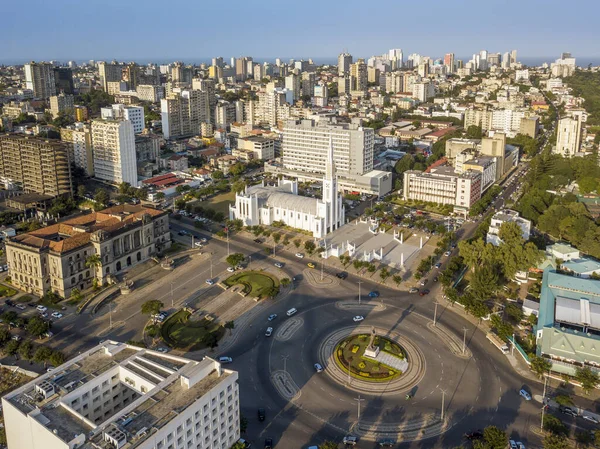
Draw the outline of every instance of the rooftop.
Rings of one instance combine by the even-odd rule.
[[[53,252],[62,253],[70,251],[86,245],[90,242],[91,234],[97,231],[115,232],[133,225],[140,221],[145,214],[155,217],[166,213],[162,211],[140,205],[124,204],[70,219],[56,224],[10,238],[9,243],[18,244],[40,249],[48,249]]]
[[[317,215],[317,204],[318,200],[293,194],[289,191],[289,187],[281,186],[265,186],[258,185],[249,187],[245,196],[256,196],[259,200],[259,206],[263,207],[266,205],[273,207],[279,207],[313,215]]]

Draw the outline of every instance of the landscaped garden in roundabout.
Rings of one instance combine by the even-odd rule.
[[[241,285],[244,295],[261,299],[276,296],[279,291],[279,281],[277,278],[266,272],[256,271],[241,271],[231,276],[223,281],[223,284],[228,287],[232,287],[236,285]]]
[[[373,359],[364,356],[365,351],[369,346],[371,335],[362,333],[348,336],[339,342],[336,346],[334,353],[336,364],[347,374],[349,370],[351,376],[365,381],[380,382],[386,382],[396,378],[402,375],[402,371],[393,368]],[[378,347],[380,352],[386,353],[401,360],[406,360],[406,354],[400,345],[382,336],[375,336],[374,341],[374,347]]]
[[[213,321],[204,317],[196,317],[186,310],[180,310],[168,318],[161,326],[161,336],[165,343],[171,347],[191,351],[202,349],[208,347],[212,348],[216,346],[225,333],[224,327]]]

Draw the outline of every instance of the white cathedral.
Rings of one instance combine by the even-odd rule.
[[[325,176],[323,180],[323,195],[321,200],[298,195],[298,184],[296,180],[279,180],[277,186],[265,186],[264,182],[260,185],[248,187],[244,192],[236,194],[235,205],[230,205],[229,212],[230,219],[241,219],[246,227],[262,224],[269,225],[276,221],[280,221],[291,227],[311,232],[315,238],[322,238],[345,223],[345,210],[342,199],[337,190],[337,182],[333,157],[333,146],[330,142]]]

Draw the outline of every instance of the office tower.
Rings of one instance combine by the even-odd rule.
[[[55,372],[45,373],[5,396],[2,402],[5,415],[8,444],[10,448],[44,449],[49,448],[107,448],[166,449],[170,446],[190,448],[230,448],[240,437],[239,389],[237,372],[226,369],[218,362],[208,357],[198,361],[109,340],[78,355],[60,366]],[[99,256],[104,265],[104,258],[116,259],[113,248],[124,254],[126,246],[132,260],[149,260],[161,246],[156,237],[168,238],[168,218],[165,212],[139,206],[123,205],[94,214],[92,224],[107,241],[102,245],[91,235],[92,244],[81,245],[82,238],[75,247],[84,260],[82,247]],[[67,255],[60,250],[43,248],[45,255],[59,252],[58,262],[68,267]],[[64,228],[77,228],[77,223],[67,224]],[[56,242],[47,239],[48,247]],[[145,240],[151,237],[151,245]]]
[[[200,90],[206,92],[208,96],[209,110],[210,115],[211,113],[211,118],[210,122],[214,124],[214,109],[217,103],[215,81],[212,79],[208,79],[194,78],[192,81],[192,90]]]
[[[356,63],[350,65],[351,87],[351,91],[365,91],[367,87],[368,79],[367,70],[367,66],[364,59],[360,58]]]
[[[302,93],[301,86],[301,80],[300,76],[292,73],[288,75],[285,79],[285,88],[293,92],[293,97],[294,101],[300,99]]]
[[[139,82],[142,76],[140,68],[137,64],[133,63],[129,63],[122,68],[122,73],[121,77],[122,81],[127,82],[127,90],[136,90],[138,85],[142,83]]]
[[[254,71],[253,73],[254,67],[254,65],[252,57],[247,57],[246,60],[246,74],[247,78],[253,78],[254,76]]]
[[[251,58],[246,57],[242,57],[235,60],[235,66],[234,64],[236,80],[239,81],[245,81],[248,76],[248,62]]]
[[[429,101],[427,100],[435,95],[435,89],[433,84],[428,79],[420,82],[413,83],[412,96],[418,100],[423,103]]]
[[[212,58],[212,63],[211,65],[222,68],[223,66],[224,68],[224,61],[222,57],[215,57],[217,58]]]
[[[455,57],[454,53],[446,53],[444,57],[444,65],[446,66],[449,73],[454,73],[455,69],[455,65],[454,61]]]
[[[94,176],[94,165],[91,132],[91,128],[89,124],[85,124],[73,130],[72,135],[72,139],[74,160],[73,161],[76,166],[84,170],[87,176]]]
[[[91,122],[91,131],[95,177],[102,180],[115,184],[126,182],[135,187],[138,185],[134,130],[131,121],[119,119],[108,119],[104,120],[98,119]]]
[[[310,97],[313,95],[314,91],[316,76],[315,72],[303,72],[301,76],[302,76],[301,85],[301,96],[306,98],[306,96]]]
[[[314,89],[313,106],[323,107],[327,106],[328,102],[328,89],[327,84],[322,81],[320,81],[318,85],[315,85]]]
[[[376,67],[372,67],[368,66],[367,69],[367,79],[368,83],[377,83],[379,82],[380,70]]]
[[[574,73],[576,66],[576,58],[571,57],[571,53],[562,53],[561,58],[556,60],[555,62],[551,64],[551,72],[554,77],[565,77],[570,76]]]
[[[165,99],[161,99],[161,110],[163,134],[166,139],[172,139],[197,135],[200,133],[200,125],[204,122],[210,122],[209,96],[208,92],[198,90],[182,89],[177,88],[172,94]]]
[[[388,58],[390,62],[391,67],[390,67],[392,71],[395,70],[402,68],[403,64],[403,54],[402,49],[390,49],[388,53]]]
[[[346,52],[344,52],[338,56],[338,74],[341,76],[346,73],[350,72],[350,67],[352,63],[352,55]]]
[[[352,174],[361,175],[373,170],[374,132],[373,128],[364,128],[354,123],[341,125],[317,123],[313,120],[288,120],[285,124],[282,136],[282,163],[285,168],[291,170],[321,174],[325,174],[325,170],[330,142],[333,138],[334,160],[337,172],[341,174]]]
[[[164,87],[156,85],[139,84],[136,89],[137,97],[142,101],[147,101],[153,103],[157,102],[163,98],[164,98]]]
[[[123,65],[112,62],[114,63],[98,62],[100,82],[104,91],[108,93],[108,82],[120,82],[122,79],[122,71]]]
[[[400,72],[385,73],[385,83],[384,87],[386,92],[392,93],[403,92],[404,90],[404,75]]]
[[[488,67],[499,66],[501,65],[501,57],[500,53],[489,53],[487,59]]]
[[[73,73],[71,68],[56,67],[52,70],[54,70],[54,75],[56,90],[57,94],[62,92],[66,94],[73,95],[74,93]]]
[[[338,93],[339,95],[344,94],[349,94],[351,90],[351,78],[349,74],[346,74],[342,76],[339,76],[337,80],[338,88]]]
[[[26,80],[26,88],[32,90],[35,98],[46,99],[56,94],[56,86],[54,69],[51,63],[40,63],[33,62],[25,64],[24,68]]]
[[[564,157],[572,157],[580,151],[581,141],[581,127],[582,129],[581,115],[562,117],[558,122],[557,137],[554,153],[562,155]]]
[[[6,188],[17,187],[28,193],[35,193],[52,196],[65,195],[73,196],[70,151],[69,144],[59,141],[27,137],[20,135],[0,135],[0,177]]]
[[[417,72],[420,77],[426,77],[428,76],[430,72],[430,68],[429,63],[428,61],[422,61],[418,66]]]
[[[230,125],[236,121],[236,115],[237,109],[235,103],[222,100],[219,100],[215,108],[215,127],[218,129],[227,129]]]
[[[71,114],[69,115],[74,115],[74,99],[73,95],[68,95],[61,93],[58,95],[50,97],[50,111],[54,119],[62,112],[65,112]]]
[[[265,76],[265,66],[259,63],[254,63],[253,66],[253,76],[255,81],[261,81]]]
[[[511,63],[517,63],[517,50],[512,50],[511,53]]]

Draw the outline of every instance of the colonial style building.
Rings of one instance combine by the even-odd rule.
[[[114,207],[75,218],[34,231],[10,238],[6,243],[6,250],[12,284],[18,288],[41,296],[50,291],[66,298],[70,296],[73,288],[81,290],[91,287],[94,279],[101,285],[106,282],[108,277],[147,260],[156,253],[168,248],[171,244],[167,212],[141,206],[128,204]]]

